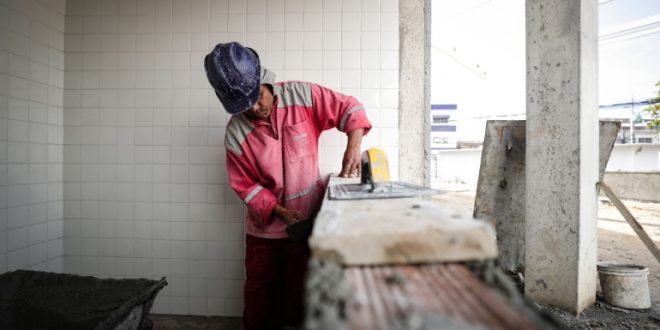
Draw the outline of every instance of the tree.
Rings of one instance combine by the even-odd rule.
[[[643,110],[649,114],[653,119],[647,124],[649,128],[660,127],[660,81],[654,85],[658,87],[657,96],[649,100],[650,105]]]

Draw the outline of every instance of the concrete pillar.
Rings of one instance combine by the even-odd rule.
[[[399,141],[399,180],[425,185],[430,185],[430,75],[430,56],[431,0],[403,0],[399,2],[400,22],[400,44]]]
[[[526,222],[525,295],[540,303],[556,306],[578,314],[595,301],[597,249],[597,208],[598,152],[598,47],[598,5],[597,0],[526,0],[527,97],[526,196]]]

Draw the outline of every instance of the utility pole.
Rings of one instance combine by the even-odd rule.
[[[630,133],[631,143],[633,144],[635,143],[634,128],[635,113],[634,112],[634,95],[632,95],[631,98],[631,110],[630,129]]]

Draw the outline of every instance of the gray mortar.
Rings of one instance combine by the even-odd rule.
[[[344,270],[336,263],[312,259],[309,264],[309,269],[306,287],[306,314],[304,328],[309,330],[320,329],[344,330],[350,328],[347,312],[347,308],[352,296],[351,286],[344,274]],[[390,325],[391,330],[420,330],[445,329],[480,330],[484,328],[468,324],[460,320],[441,315],[424,314],[417,312],[410,300],[405,296],[400,294],[395,296],[393,303],[397,305],[399,311]],[[388,285],[397,285],[406,286],[407,280],[404,275],[399,273],[394,273],[393,275],[385,279]]]
[[[333,329],[341,330],[350,328],[347,311],[352,295],[351,286],[344,274],[344,270],[336,263],[312,259],[309,264],[308,278],[306,285],[306,314],[304,328],[309,330],[316,329]],[[475,275],[505,298],[517,310],[524,314],[542,329],[555,329],[562,328],[562,323],[557,318],[544,311],[538,311],[533,304],[525,300],[521,293],[521,289],[505,274],[495,262],[489,261],[468,263],[467,265]],[[413,304],[409,298],[403,295],[397,295],[392,303],[397,305],[399,312],[390,323],[390,329],[399,330],[462,329],[469,330],[475,330],[483,328],[443,315],[437,315],[422,313],[414,308]],[[389,285],[396,285],[405,286],[409,280],[402,274],[394,273],[384,280]]]
[[[573,314],[562,310],[558,308],[536,305],[540,312],[552,316],[560,323],[562,328],[581,329],[660,329],[660,322],[655,318],[658,314],[657,306],[652,310],[627,310],[610,306],[598,298],[595,304],[587,308],[577,317]]]
[[[332,262],[315,260],[310,260],[306,291],[306,308],[305,329],[333,329],[341,330],[350,328],[347,312],[347,308],[352,296],[351,286],[344,274],[344,270],[337,264]],[[439,324],[443,325],[442,329],[466,329],[461,322],[448,322],[447,318],[428,315],[422,315],[415,311],[414,307],[408,298],[400,294],[395,297],[393,303],[397,305],[399,312],[392,321],[390,329],[397,330],[415,330],[436,329]],[[403,274],[396,273],[386,279],[387,285],[405,285],[407,281]],[[448,328],[444,327],[455,323],[458,326]]]
[[[351,297],[351,287],[344,275],[343,269],[337,263],[319,261],[312,258],[309,263],[309,267],[308,276],[306,284],[306,312],[304,328],[309,330],[316,329],[335,329],[340,330],[349,329],[347,313],[347,306],[348,302]]]
[[[578,317],[562,310],[542,306],[525,299],[522,293],[522,284],[516,277],[506,274],[495,261],[481,261],[466,264],[478,278],[504,298],[516,310],[523,314],[541,329],[561,329],[565,328],[586,329],[636,329],[641,328],[660,329],[660,325],[651,317],[658,313],[658,306],[649,311],[624,310],[610,306],[600,301],[586,310]],[[339,330],[350,329],[350,325],[347,312],[352,296],[351,285],[344,274],[344,270],[336,263],[312,259],[310,263],[306,289],[306,315],[304,329],[335,329]],[[474,330],[483,328],[447,316],[422,313],[415,309],[410,299],[404,295],[394,296],[394,302],[400,311],[390,323],[390,329],[401,330],[457,329]],[[387,284],[405,286],[409,280],[399,273],[395,273],[385,279]]]
[[[504,298],[511,307],[521,313],[540,329],[561,329],[565,328],[564,324],[555,315],[544,310],[540,310],[537,304],[526,299],[522,293],[524,288],[522,283],[511,278],[518,278],[504,272],[498,262],[493,260],[481,261],[471,262],[466,264],[474,275]]]
[[[522,313],[541,329],[660,329],[660,321],[654,316],[660,317],[660,306],[655,306],[650,310],[628,310],[612,306],[604,302],[599,298],[593,306],[587,308],[577,317],[572,313],[556,308],[544,306],[533,302],[525,298],[522,293],[524,285],[517,276],[509,275],[501,269],[497,263],[492,261],[468,263],[468,265],[472,272],[490,287],[494,289],[506,299],[514,308]]]

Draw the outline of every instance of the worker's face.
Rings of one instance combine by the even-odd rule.
[[[269,119],[272,110],[274,97],[270,89],[267,85],[262,84],[260,87],[260,96],[258,102],[251,108],[246,112],[246,116],[252,119],[256,119],[265,120]]]

